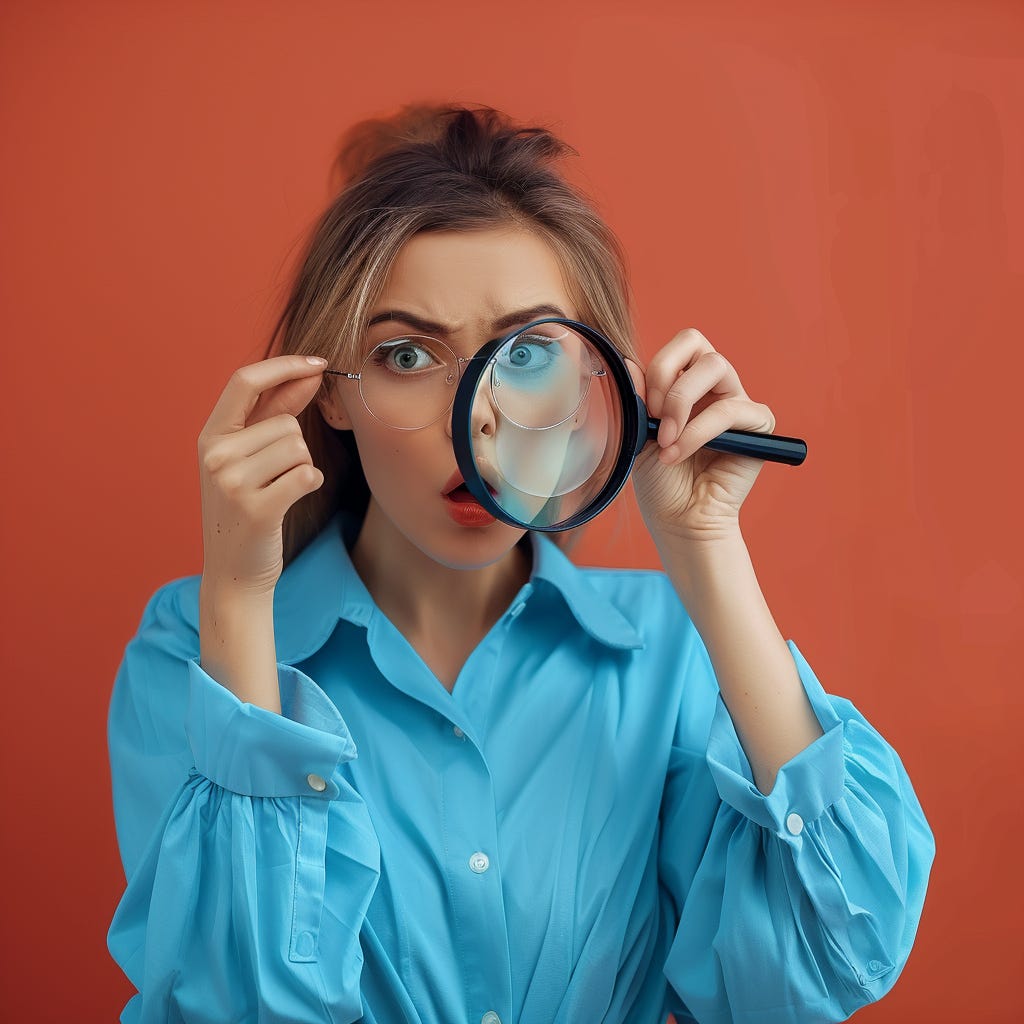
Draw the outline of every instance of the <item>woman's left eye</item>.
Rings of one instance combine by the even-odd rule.
[[[539,335],[521,335],[506,349],[499,353],[497,361],[507,369],[536,371],[543,369],[551,363],[554,357],[554,352],[550,350],[554,339]]]

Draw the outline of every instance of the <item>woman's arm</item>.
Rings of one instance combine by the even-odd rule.
[[[734,532],[703,542],[682,542],[656,534],[655,540],[663,566],[709,654],[718,685],[752,768],[756,784],[763,793],[771,793],[779,768],[823,734],[804,690],[792,656],[762,595],[746,545],[737,525]]]
[[[680,1021],[695,1019],[708,1024],[821,1024],[838,1021],[885,994],[895,983],[907,961],[918,927],[936,844],[899,755],[847,699],[827,695],[793,641],[786,649],[822,734],[779,767],[769,795],[755,785],[751,766],[716,681],[716,671],[695,627],[687,622],[679,631],[680,665],[686,676],[660,812],[659,879],[673,939],[663,970],[671,987],[668,1007]]]
[[[241,591],[228,591],[208,583],[204,576],[199,595],[201,667],[214,679],[226,687],[241,700],[277,713],[281,713],[273,618],[273,593],[251,595]]]
[[[192,579],[162,587],[147,606],[137,635],[128,643],[113,690],[108,725],[115,819],[127,884],[108,933],[109,951],[139,991],[122,1012],[122,1022],[260,1020],[268,1022],[352,1022],[362,1016],[360,927],[379,877],[379,845],[365,803],[337,767],[356,756],[355,746],[337,709],[314,682],[294,667],[273,662],[281,693],[281,714],[242,701],[200,667],[197,632],[180,613],[178,598],[196,600]],[[328,830],[346,861],[343,905],[324,908]]]

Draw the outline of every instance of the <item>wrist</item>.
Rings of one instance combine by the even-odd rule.
[[[701,594],[705,600],[712,594],[725,591],[752,572],[750,557],[745,540],[738,527],[732,530],[713,534],[704,534],[699,537],[663,534],[655,537],[655,545],[664,569],[671,579],[678,594],[689,609],[696,604],[695,598]]]
[[[272,608],[276,584],[268,585],[257,585],[241,584],[232,580],[227,582],[221,577],[204,571],[200,584],[200,602],[215,603],[220,607],[240,607],[249,608],[267,606]]]

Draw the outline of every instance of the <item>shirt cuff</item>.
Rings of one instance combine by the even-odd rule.
[[[843,723],[813,672],[794,642],[789,640],[787,644],[793,656],[800,679],[824,734],[780,767],[771,794],[763,794],[755,784],[752,771],[730,715],[719,692],[707,749],[707,762],[721,798],[759,825],[787,839],[799,835],[805,823],[816,819],[843,795],[845,782],[844,739]]]
[[[338,764],[354,759],[358,752],[340,712],[319,686],[298,669],[278,662],[282,715],[243,701],[200,667],[198,656],[188,660],[189,698],[185,727],[197,770],[219,786],[242,795],[258,797],[300,796],[332,800],[341,792],[332,776]]]

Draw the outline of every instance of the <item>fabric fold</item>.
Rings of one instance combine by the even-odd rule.
[[[704,759],[722,803],[707,803],[709,838],[703,858],[690,875],[672,866],[672,847],[681,841],[682,818],[672,806],[663,807],[662,857],[670,907],[682,908],[664,969],[676,997],[667,1008],[702,1022],[758,1022],[762,1024],[810,1024],[840,1021],[889,990],[905,965],[919,921],[926,879],[934,856],[934,840],[909,779],[896,753],[848,700],[827,695],[794,643],[787,642],[824,734],[781,767],[771,794],[760,793],[722,697],[718,695]],[[693,748],[676,747],[667,794],[694,790],[689,774],[700,772],[699,756]],[[700,828],[691,817],[686,827]]]
[[[297,668],[277,663],[282,707],[281,715],[241,700],[202,669],[197,657],[188,661],[190,696],[185,726],[196,766],[203,775],[225,788],[245,796],[300,796],[326,800],[334,799],[340,790],[332,778],[336,766],[357,756],[356,747],[338,710],[315,684]],[[321,778],[327,788],[316,789]]]

